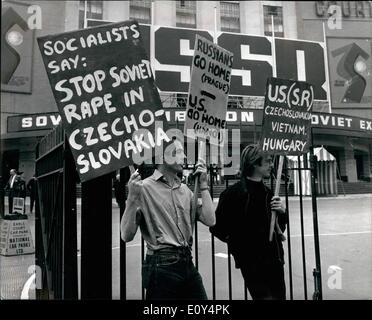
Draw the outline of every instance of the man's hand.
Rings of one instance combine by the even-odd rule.
[[[133,200],[137,200],[140,195],[142,188],[143,182],[139,173],[137,169],[131,176],[128,182],[128,199]]]
[[[285,208],[279,196],[274,196],[271,201],[271,210],[273,210],[277,212],[277,213],[284,214],[285,212]]]
[[[199,159],[198,163],[196,165],[196,169],[194,173],[194,176],[199,176],[199,184],[200,188],[206,188],[208,187],[207,172],[205,161],[203,159]]]

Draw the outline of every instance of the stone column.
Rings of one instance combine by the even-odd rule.
[[[217,30],[219,31],[221,27],[220,26],[220,2],[218,1],[197,1],[197,6],[196,10],[197,18],[197,28],[200,29],[211,31],[213,35],[213,33],[215,29],[215,5],[216,7],[216,14]]]
[[[103,20],[105,20],[115,22],[124,21],[129,19],[130,13],[130,5],[129,1],[103,1]]]
[[[156,25],[169,26],[176,26],[176,1],[154,1],[154,6],[153,4],[154,12],[154,24]]]
[[[358,181],[357,174],[356,161],[354,157],[354,151],[352,146],[348,138],[346,138],[345,149],[344,153],[345,155],[345,166],[346,174],[348,178],[348,182],[356,182]]]
[[[241,29],[241,33],[255,35],[264,35],[264,28],[263,7],[261,1],[240,1],[240,13]]]

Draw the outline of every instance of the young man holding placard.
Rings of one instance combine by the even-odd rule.
[[[181,182],[177,174],[182,173],[185,156],[182,145],[177,139],[165,146],[164,162],[158,165],[152,176],[142,180],[140,174],[136,171],[131,175],[128,185],[129,193],[123,218],[121,222],[121,237],[126,243],[134,238],[139,225],[143,237],[147,244],[147,255],[142,267],[142,275],[143,285],[146,289],[146,300],[164,300],[168,299],[189,300],[206,300],[207,296],[199,273],[193,264],[191,255],[194,229],[197,220],[208,226],[213,226],[215,222],[215,217],[212,200],[209,193],[205,163],[199,160],[194,175],[198,175],[202,199],[202,203],[197,204],[196,210],[193,210],[195,196],[189,188]]]
[[[218,238],[228,244],[229,249],[235,260],[236,267],[241,269],[242,274],[249,291],[254,300],[271,299],[286,300],[284,273],[284,254],[281,235],[277,227],[274,231],[273,240],[269,240],[270,225],[272,210],[278,214],[279,229],[284,230],[287,220],[286,211],[279,197],[273,197],[272,191],[264,185],[263,179],[269,177],[273,168],[272,156],[264,154],[258,145],[249,145],[243,151],[241,157],[241,180],[224,191],[221,195],[216,211],[216,225],[210,228],[211,232]]]

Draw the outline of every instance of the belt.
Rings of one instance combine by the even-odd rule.
[[[168,247],[155,250],[149,249],[148,248],[146,253],[149,255],[164,254],[174,254],[187,255],[191,255],[191,249],[188,247],[181,246],[179,247]]]

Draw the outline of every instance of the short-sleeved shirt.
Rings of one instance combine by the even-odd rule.
[[[172,246],[187,246],[191,247],[193,242],[193,234],[195,223],[199,216],[201,211],[201,203],[198,202],[196,213],[192,217],[193,192],[177,178],[173,186],[169,185],[160,171],[155,170],[152,176],[144,179],[142,190],[140,197],[140,204],[136,211],[139,216],[139,224],[142,235],[147,244],[148,249],[156,250]]]

